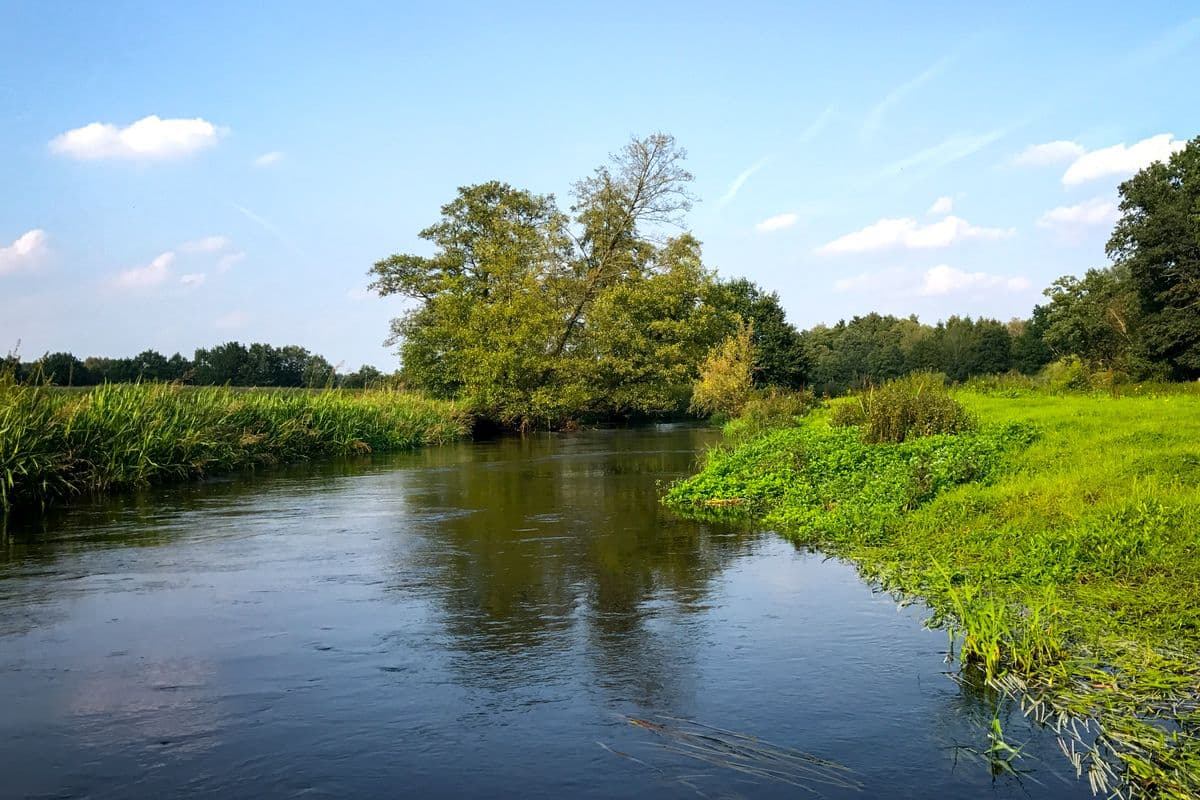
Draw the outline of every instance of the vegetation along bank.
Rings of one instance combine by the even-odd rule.
[[[449,441],[469,434],[471,419],[459,404],[396,391],[366,390],[359,392],[239,391],[223,387],[195,388],[166,384],[108,384],[80,393],[63,392],[40,383],[20,384],[9,374],[0,374],[0,513],[24,506],[38,506],[77,495],[139,487],[269,464],[407,448]]]
[[[1200,394],[1193,385],[1146,396],[1062,395],[995,380],[949,394],[937,376],[916,375],[855,397],[838,400],[806,416],[763,414],[763,406],[780,401],[751,401],[746,414],[727,425],[727,444],[711,452],[700,474],[671,487],[665,502],[688,513],[743,517],[855,561],[866,577],[902,598],[922,598],[933,610],[932,624],[948,628],[971,675],[1022,701],[1027,712],[1060,729],[1064,750],[1097,790],[1133,797],[1200,797]]]

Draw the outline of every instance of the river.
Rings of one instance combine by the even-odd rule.
[[[1013,707],[948,676],[946,633],[923,629],[924,611],[872,590],[849,565],[798,549],[772,533],[679,520],[658,505],[659,484],[691,472],[714,431],[662,425],[469,443],[356,461],[306,465],[80,504],[26,527],[13,524],[0,563],[0,796],[48,798],[281,797],[694,797],[1089,798],[1050,734],[1030,727]],[[1023,746],[1017,775],[995,773],[983,756],[989,723],[998,711],[1008,742]]]

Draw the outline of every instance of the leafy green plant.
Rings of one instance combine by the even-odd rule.
[[[961,433],[975,428],[975,421],[962,405],[952,397],[946,389],[944,376],[937,373],[918,372],[868,390],[855,397],[838,404],[834,409],[831,420],[834,425],[862,427],[865,440],[871,443],[898,443],[912,437]]]

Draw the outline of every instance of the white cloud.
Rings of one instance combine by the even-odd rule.
[[[214,326],[218,328],[227,329],[243,327],[250,321],[250,317],[245,311],[236,310],[227,313],[214,320]]]
[[[202,285],[206,280],[206,273],[191,273],[180,276],[180,282],[184,285],[190,287],[194,287]]]
[[[1028,290],[1032,284],[1026,277],[1011,277],[985,272],[967,272],[943,264],[934,267],[925,272],[917,293],[926,296],[940,296],[952,294],[965,294],[977,292],[998,290],[1014,292]]]
[[[274,165],[280,162],[285,155],[279,151],[272,151],[263,154],[254,159],[252,163],[254,167],[266,167]]]
[[[936,199],[927,212],[927,214],[940,216],[949,214],[953,209],[953,199],[948,196],[943,196]]]
[[[1008,276],[983,272],[970,273],[942,264],[933,267],[923,272],[894,268],[873,272],[867,272],[836,281],[833,287],[835,291],[869,294],[885,294],[909,296],[930,296],[967,295],[998,291],[1019,292],[1028,290],[1032,284],[1028,279],[1020,276]]]
[[[179,247],[179,251],[187,253],[206,253],[222,251],[228,248],[233,243],[227,236],[209,236],[183,243]]]
[[[162,119],[152,114],[121,129],[110,123],[95,122],[66,132],[54,138],[49,145],[52,152],[79,160],[115,159],[136,160],[162,160],[181,157],[214,146],[225,131],[203,119]]]
[[[225,273],[232,269],[235,265],[244,259],[246,255],[245,252],[239,251],[223,255],[217,263],[216,268],[218,273]]]
[[[1086,152],[1084,148],[1076,142],[1064,140],[1058,140],[1029,146],[1012,158],[1011,163],[1016,166],[1046,166],[1076,159]]]
[[[733,200],[750,177],[765,166],[770,160],[769,156],[760,160],[738,174],[730,184],[724,195],[717,202],[717,207],[723,207]]]
[[[23,234],[9,245],[4,247],[0,247],[0,275],[12,273],[35,266],[47,251],[48,236],[43,229],[33,229]]]
[[[1181,140],[1176,140],[1171,133],[1162,133],[1127,146],[1123,143],[1086,153],[1073,160],[1061,179],[1064,185],[1071,186],[1100,178],[1112,176],[1128,176],[1156,161],[1165,161],[1173,154],[1183,149],[1188,142]]]
[[[1119,217],[1119,210],[1116,204],[1109,199],[1098,197],[1076,205],[1058,207],[1045,212],[1036,223],[1039,227],[1059,230],[1100,225],[1112,225]]]
[[[793,226],[798,220],[798,214],[789,212],[770,217],[756,224],[754,229],[761,233],[767,233],[782,230]]]
[[[133,268],[120,272],[114,280],[115,285],[122,288],[134,289],[149,288],[160,285],[168,279],[170,266],[175,261],[175,252],[167,251],[156,257],[151,263],[144,267]]]
[[[975,226],[956,216],[948,216],[941,220],[925,225],[912,218],[885,218],[864,228],[838,238],[818,248],[820,253],[859,253],[892,248],[915,249],[935,249],[949,246],[957,241],[973,239],[993,240],[1013,235],[1015,230]]]

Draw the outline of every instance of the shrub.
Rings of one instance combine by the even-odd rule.
[[[863,430],[864,439],[870,443],[898,443],[913,437],[941,434],[954,434],[974,429],[976,423],[963,406],[951,396],[945,387],[945,377],[938,373],[922,372],[898,379],[871,389],[835,407],[830,422],[836,426],[860,426]]]
[[[821,402],[810,390],[804,389],[792,392],[771,389],[755,396],[746,403],[740,416],[728,423],[723,430],[726,439],[732,441],[744,441],[771,430],[794,426],[814,409],[820,406]]]
[[[752,339],[753,329],[751,323],[744,323],[740,329],[712,350],[701,365],[699,379],[694,383],[691,409],[695,412],[709,416],[717,414],[737,415],[750,399],[753,391],[753,374],[755,355]]]

